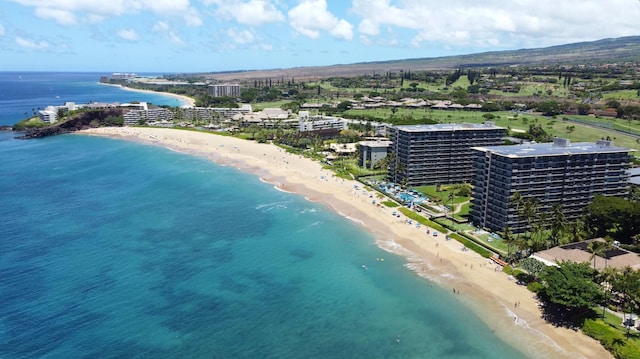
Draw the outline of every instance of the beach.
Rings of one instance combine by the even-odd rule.
[[[489,326],[501,338],[519,348],[530,357],[543,358],[613,358],[597,341],[571,329],[557,328],[544,321],[532,293],[505,274],[495,264],[471,251],[462,250],[462,245],[455,240],[447,241],[442,234],[434,237],[432,229],[428,235],[425,227],[409,223],[405,218],[392,216],[393,209],[377,206],[372,203],[371,193],[364,191],[360,183],[334,177],[332,172],[323,169],[320,163],[286,152],[275,145],[258,143],[225,136],[197,132],[158,128],[100,128],[82,131],[80,133],[135,141],[164,147],[187,154],[203,157],[220,164],[234,167],[242,171],[252,173],[281,190],[301,195],[310,201],[317,202],[338,213],[375,235],[378,245],[385,250],[398,254],[406,258],[408,268],[429,281],[446,288],[471,307]]]
[[[182,103],[179,107],[187,108],[185,107],[195,107],[195,99],[184,95],[181,95],[168,92],[161,92],[132,88],[126,86],[109,84],[101,83],[101,84],[109,86],[116,86],[124,90],[138,92],[147,93],[165,96],[174,98]]]

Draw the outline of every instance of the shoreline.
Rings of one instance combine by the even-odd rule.
[[[452,297],[470,307],[491,329],[502,340],[517,348],[530,358],[614,358],[597,341],[573,330],[555,327],[541,319],[540,311],[532,293],[497,268],[495,264],[471,251],[461,251],[462,245],[455,240],[447,241],[442,236],[436,237],[426,233],[424,228],[409,224],[403,219],[391,215],[392,209],[374,206],[368,193],[363,193],[360,182],[334,177],[332,172],[322,169],[320,163],[286,152],[277,146],[213,134],[162,128],[112,127],[84,130],[77,133],[134,141],[163,147],[186,154],[203,157],[222,165],[227,165],[258,176],[261,181],[272,183],[277,190],[299,194],[309,201],[318,203],[339,214],[373,235],[378,246],[387,251],[405,257],[405,267],[427,280],[457,293]]]
[[[111,84],[103,83],[99,82],[99,84],[109,86],[113,86],[121,88],[122,90],[129,91],[144,93],[153,94],[175,98],[181,102],[180,108],[186,108],[195,107],[195,99],[188,96],[166,92],[161,92],[149,90],[140,89],[132,88],[125,86],[117,84]]]

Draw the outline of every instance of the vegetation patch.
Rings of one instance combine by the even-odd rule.
[[[432,221],[427,219],[420,215],[407,208],[403,207],[398,210],[407,217],[417,222],[432,228],[437,231],[442,233],[446,233],[447,229]]]
[[[481,246],[475,242],[457,233],[453,233],[448,236],[455,239],[461,243],[466,247],[481,255],[482,257],[489,258],[495,253]]]
[[[601,319],[587,319],[581,329],[587,335],[597,340],[615,357],[621,359],[635,359],[640,358],[640,347],[639,340],[627,340],[624,333],[623,333],[613,325],[606,322]]]
[[[380,202],[384,205],[391,208],[395,208],[401,206],[397,203],[392,201],[382,201],[384,202]]]

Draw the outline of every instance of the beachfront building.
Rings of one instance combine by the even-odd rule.
[[[208,95],[215,97],[236,97],[240,96],[240,84],[233,84],[225,83],[223,84],[216,84],[208,86]]]
[[[39,118],[43,123],[48,124],[52,124],[56,122],[58,117],[57,114],[57,110],[51,106],[50,106],[45,109],[46,110],[41,110],[38,112]]]
[[[361,167],[365,167],[371,169],[381,160],[387,157],[388,150],[391,145],[391,141],[383,140],[376,141],[363,141],[358,143],[358,150],[359,154],[358,161],[358,165]]]
[[[224,108],[200,107],[178,108],[174,110],[176,114],[176,118],[191,121],[205,121],[232,120],[234,116],[247,114],[252,112],[252,108],[250,104],[244,104],[237,108]]]
[[[157,108],[139,109],[131,109],[124,112],[123,116],[125,125],[134,125],[138,124],[142,122],[146,123],[149,122],[165,122],[173,120],[173,112],[165,108],[155,107]]]
[[[597,270],[601,271],[607,268],[612,267],[621,270],[628,266],[635,270],[640,270],[640,258],[636,253],[628,251],[620,247],[618,242],[614,242],[612,247],[607,249],[601,253],[594,255],[589,249],[589,243],[596,241],[606,243],[602,237],[563,245],[554,247],[534,253],[530,257],[535,259],[541,262],[547,266],[555,266],[564,261],[569,261],[579,263],[587,263],[592,264]]]
[[[300,132],[306,132],[330,130],[344,130],[348,128],[347,121],[342,118],[331,116],[315,115],[311,115],[309,111],[299,111],[298,116],[298,128]]]
[[[557,203],[562,204],[562,209],[567,221],[577,220],[583,213],[583,209],[598,195],[625,197],[629,193],[628,168],[631,161],[630,149],[614,146],[612,142],[603,140],[596,143],[571,143],[568,139],[556,138],[553,143],[537,143],[509,146],[477,147],[473,149],[474,157],[473,167],[475,174],[472,182],[473,188],[470,215],[471,222],[478,227],[502,232],[506,226],[514,233],[523,233],[527,228],[527,218],[519,214],[518,204],[512,202],[516,191],[524,201],[533,198],[538,202],[538,213],[550,213],[553,205]]]
[[[506,134],[506,129],[497,126],[491,121],[483,124],[447,124],[394,126],[389,129],[389,138],[392,142],[389,152],[391,159],[389,165],[389,175],[390,181],[410,186],[458,183],[470,182],[473,176],[473,166],[474,152],[471,148],[475,146],[491,146],[503,144],[503,138]]]

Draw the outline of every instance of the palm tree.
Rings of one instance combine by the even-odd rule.
[[[520,215],[520,209],[523,204],[524,200],[520,192],[517,191],[511,196],[509,204],[515,206],[516,210],[516,218],[519,219]]]
[[[607,267],[608,262],[608,258],[607,251],[608,251],[614,248],[613,241],[614,243],[614,239],[610,236],[608,235],[604,237],[605,242],[604,243],[603,255],[605,260],[605,270]]]
[[[509,227],[507,226],[503,228],[502,238],[507,245],[508,254],[507,255],[507,260],[509,261],[511,257],[511,247],[514,243],[515,242],[515,238],[512,233]]]
[[[631,313],[639,308],[640,300],[640,271],[633,270],[630,266],[625,266],[614,281],[614,286],[616,290],[622,294],[623,322],[627,323],[626,313]],[[627,324],[627,340],[629,337],[629,332],[630,326]]]
[[[576,221],[570,223],[569,226],[569,233],[571,238],[571,242],[577,242],[581,241],[584,237],[583,228],[584,228],[584,224],[581,220],[577,219]]]
[[[592,240],[587,246],[588,251],[591,253],[590,260],[593,259],[593,268],[595,271],[596,267],[596,257],[599,255],[603,255],[603,254],[605,250],[605,243],[601,241],[597,240]]]
[[[447,201],[451,204],[450,211],[450,218],[452,223],[452,227],[454,227],[454,217],[453,219],[454,211],[453,202],[455,198],[455,193],[453,189],[450,189],[450,190],[447,197]]]
[[[613,285],[616,279],[619,274],[617,269],[613,267],[605,267],[603,271],[599,272],[598,276],[599,282],[604,290],[605,297],[603,305],[603,311],[602,316],[604,319],[606,308],[612,296],[613,289]]]
[[[521,209],[521,215],[526,218],[527,224],[527,229],[530,230],[533,222],[536,218],[538,214],[538,210],[539,204],[536,198],[530,198],[525,200]],[[525,230],[525,234],[526,232],[528,230]]]
[[[559,202],[552,205],[551,210],[551,222],[550,226],[551,232],[550,238],[552,246],[558,246],[562,235],[567,224],[565,215],[562,208],[562,204]]]

